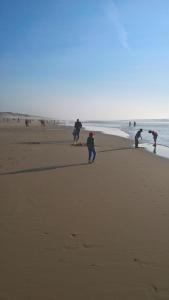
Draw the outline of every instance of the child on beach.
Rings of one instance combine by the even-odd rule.
[[[93,133],[91,132],[90,132],[88,137],[87,140],[88,153],[89,155],[88,159],[88,163],[90,163],[94,162],[96,155],[96,153],[94,143]]]

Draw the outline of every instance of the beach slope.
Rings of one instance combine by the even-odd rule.
[[[95,138],[97,155],[95,164],[87,164],[87,150],[85,146],[72,146],[72,129],[61,126],[42,129],[34,125],[29,128],[24,128],[23,124],[15,125],[9,125],[0,124],[0,131],[0,223],[0,258],[1,262],[0,281],[0,299],[19,300],[35,299],[48,300],[56,299],[65,300],[69,299],[78,300],[140,300],[169,299],[169,239],[168,235],[169,225],[169,161],[151,154],[141,149],[134,149],[127,139],[96,133]],[[81,135],[81,143],[85,142],[87,138],[87,132],[83,131]]]

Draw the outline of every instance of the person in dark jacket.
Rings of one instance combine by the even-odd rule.
[[[144,129],[139,129],[136,134],[135,137],[135,148],[138,148],[139,140],[139,138],[143,139],[142,138],[141,134],[143,130]]]
[[[94,133],[90,132],[88,137],[87,139],[88,155],[88,163],[90,163],[94,162],[96,155],[95,147],[94,142],[93,134]]]
[[[78,142],[77,141],[79,140],[80,131],[82,127],[82,123],[78,120],[80,119],[77,119],[74,126],[75,131],[74,132],[74,141]]]

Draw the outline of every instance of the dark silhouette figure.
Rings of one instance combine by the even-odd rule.
[[[79,139],[80,133],[81,127],[82,129],[82,124],[79,120],[78,118],[76,122],[75,122],[73,134],[74,138],[74,142],[75,140],[77,142]]]
[[[40,120],[41,126],[43,128],[45,128],[45,120]]]
[[[141,132],[142,134],[143,129],[141,129],[138,131],[137,132],[135,136],[135,148],[138,148],[139,140],[140,137],[142,140]]]
[[[90,163],[94,162],[96,155],[96,153],[94,143],[93,133],[91,132],[90,132],[88,137],[87,140],[88,154],[89,154],[88,159],[88,163]]]
[[[154,153],[156,153],[156,149],[157,143],[156,145],[158,134],[156,131],[149,130],[148,132],[152,134],[154,142],[153,145],[154,149]]]
[[[25,125],[27,129],[29,126],[29,120],[27,119],[25,119]]]

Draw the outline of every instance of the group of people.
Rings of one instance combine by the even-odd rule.
[[[132,122],[130,120],[129,122],[129,127],[131,127],[132,126]],[[134,127],[136,127],[136,121],[133,122],[133,128]]]
[[[87,140],[88,156],[88,163],[92,163],[95,161],[96,153],[95,147],[94,138],[93,132],[89,132],[89,136],[88,136]],[[82,127],[82,123],[77,119],[74,125],[73,134],[74,143],[75,142],[79,141],[80,131]],[[143,129],[139,129],[136,134],[135,137],[135,148],[138,148],[139,142],[140,137],[142,140],[142,135]],[[156,145],[158,134],[156,131],[150,130],[149,129],[148,133],[152,134],[154,142],[153,144],[154,148],[154,150],[156,149]],[[135,123],[134,127],[136,125]]]
[[[94,139],[93,132],[90,132],[88,138],[87,137],[87,141],[86,145],[87,143],[88,153],[88,162],[89,164],[94,162],[95,161],[96,153],[94,142]],[[82,127],[82,124],[79,119],[77,119],[74,125],[73,134],[72,132],[73,136],[73,139],[75,143],[77,143],[79,139],[80,135],[80,131]]]
[[[143,139],[142,138],[141,134],[143,130],[144,129],[139,129],[136,134],[135,137],[135,148],[138,148],[139,140],[139,138]],[[157,143],[156,145],[158,134],[156,131],[150,130],[149,129],[148,133],[152,134],[154,142],[153,147],[154,145],[155,150],[156,148]]]

